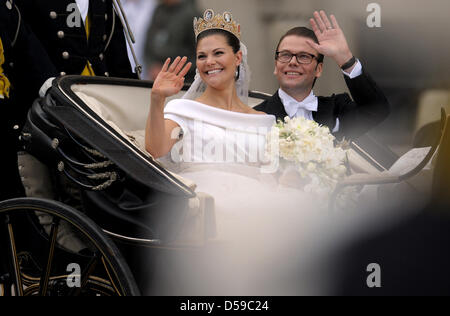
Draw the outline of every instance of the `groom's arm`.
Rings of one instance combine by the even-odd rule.
[[[311,41],[306,41],[309,45],[323,55],[334,60],[339,67],[343,70],[346,83],[354,100],[352,100],[348,94],[343,94],[334,96],[334,104],[333,113],[334,117],[337,121],[336,126],[338,130],[338,134],[342,134],[348,138],[355,138],[363,134],[384,120],[389,115],[389,105],[387,100],[382,91],[368,74],[365,69],[352,53],[349,47],[345,36],[334,15],[330,15],[330,20],[324,11],[316,12],[315,11],[310,21],[313,30],[316,35],[319,42],[318,44]]]
[[[390,110],[389,102],[380,88],[367,72],[363,66],[360,75],[351,79],[347,74],[344,77],[352,98],[347,94],[337,95],[335,101],[335,110],[334,115],[339,119],[340,125],[339,133],[348,138],[356,138],[364,134],[379,124],[388,117]]]

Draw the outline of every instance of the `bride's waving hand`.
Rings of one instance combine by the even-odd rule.
[[[168,58],[163,66],[161,71],[158,75],[154,82],[152,90],[152,95],[157,95],[164,98],[172,96],[180,92],[184,84],[185,76],[188,72],[192,65],[192,62],[187,63],[187,57],[182,58],[178,57],[170,65],[170,58]]]
[[[165,120],[163,111],[166,98],[174,95],[181,91],[184,84],[184,78],[192,65],[192,62],[187,63],[187,57],[177,57],[170,65],[170,58],[167,59],[161,71],[155,80],[152,88],[151,97],[151,105],[149,115],[147,121],[145,141],[146,149],[155,159],[166,155],[179,139],[173,136],[173,130],[180,125],[170,120]]]

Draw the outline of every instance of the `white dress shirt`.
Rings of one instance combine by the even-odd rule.
[[[84,23],[85,21],[88,13],[89,7],[89,0],[76,0],[77,5],[79,9],[81,16],[83,20]]]
[[[278,93],[281,100],[284,106],[286,112],[290,118],[299,117],[303,117],[310,120],[313,120],[312,112],[317,112],[318,106],[318,98],[315,96],[313,91],[311,91],[310,95],[300,102],[296,100],[285,92],[280,88]]]
[[[303,100],[299,102],[285,92],[280,88],[278,92],[280,98],[284,106],[286,112],[290,118],[299,117],[303,117],[310,120],[313,120],[313,112],[317,112],[318,108],[318,98],[315,96],[313,91]],[[343,71],[342,72],[351,79],[354,79],[362,74],[362,65],[358,59],[356,65],[350,73]],[[336,123],[331,133],[339,132],[340,125],[339,118],[336,118]]]
[[[361,75],[362,73],[362,66],[359,60],[357,58],[357,61],[354,67],[350,73],[348,73],[342,70],[343,74],[347,76],[351,79],[353,79]]]

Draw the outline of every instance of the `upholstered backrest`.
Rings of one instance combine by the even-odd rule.
[[[87,85],[73,85],[72,89],[83,101],[106,121],[114,122],[120,129],[129,131],[136,130],[144,130],[149,110],[150,100],[150,88],[146,88],[129,86],[113,85],[89,84]]]
[[[151,88],[146,88],[129,86],[113,85],[92,84],[82,85],[73,85],[72,90],[87,104],[91,106],[93,100],[95,100],[96,108],[104,119],[108,121],[113,122],[121,129],[127,131],[144,130],[150,106],[150,98]],[[249,98],[249,106],[253,107],[261,103],[263,100],[259,98]],[[186,91],[181,91],[180,93],[167,99],[166,103],[173,99],[181,98]]]

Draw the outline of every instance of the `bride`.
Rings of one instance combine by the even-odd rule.
[[[240,27],[233,21],[230,12],[214,16],[213,10],[207,10],[202,18],[194,20],[194,27],[197,38],[196,56],[197,72],[195,81],[183,98],[170,101],[164,109],[165,99],[179,93],[184,83],[184,78],[192,64],[185,58],[178,57],[172,62],[168,58],[153,85],[151,96],[151,106],[147,122],[145,139],[147,151],[173,171],[195,182],[198,192],[205,192],[214,197],[219,238],[238,238],[248,234],[249,226],[263,220],[263,214],[272,214],[266,218],[270,223],[273,219],[273,212],[300,212],[313,203],[299,190],[281,185],[277,173],[267,171],[269,163],[265,158],[265,148],[266,136],[275,122],[275,117],[254,110],[246,104],[248,97],[249,72],[246,47],[240,42]]]

